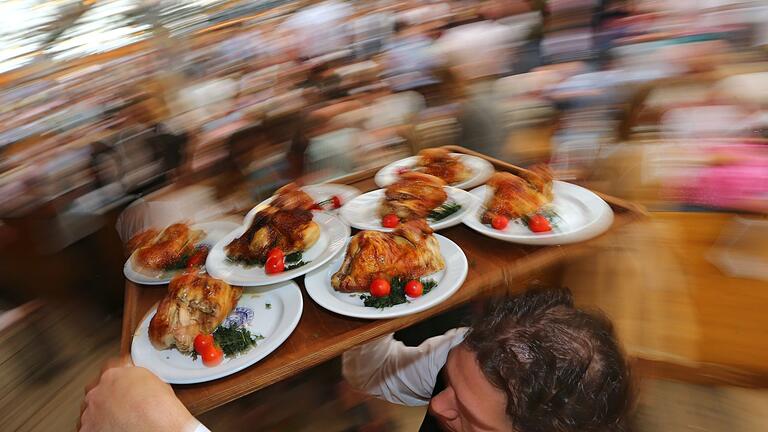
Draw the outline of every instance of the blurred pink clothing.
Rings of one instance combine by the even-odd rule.
[[[731,209],[755,210],[755,203],[763,203],[762,208],[768,207],[768,146],[756,144],[736,144],[732,145],[717,145],[708,147],[704,150],[717,164],[702,167],[694,171],[694,175],[690,177],[684,182],[673,186],[671,190],[673,197],[689,204]]]

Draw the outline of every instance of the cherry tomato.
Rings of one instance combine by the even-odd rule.
[[[549,222],[545,217],[540,214],[533,215],[528,221],[528,226],[531,231],[536,232],[547,232],[552,230],[551,226]]]
[[[270,274],[274,274],[278,273],[283,272],[285,267],[283,258],[272,257],[268,258],[265,264],[265,273]]]
[[[339,196],[335,195],[331,197],[331,200],[333,208],[336,209],[340,208],[342,204],[341,199]]]
[[[499,215],[493,217],[491,224],[494,229],[499,230],[504,230],[507,226],[509,221],[506,217]]]
[[[222,362],[223,358],[223,351],[218,347],[212,345],[200,354],[202,358],[204,365],[208,367],[212,367],[216,366]]]
[[[214,346],[214,340],[212,335],[208,334],[198,334],[194,340],[194,347],[195,351],[199,354],[203,354],[206,350]]]
[[[323,207],[316,203],[315,203],[311,206],[310,210],[324,210]]]
[[[375,297],[385,297],[390,295],[391,289],[389,282],[382,278],[378,278],[373,280],[370,286],[369,290],[371,295]]]
[[[199,267],[203,266],[206,260],[209,251],[207,247],[201,247],[191,256],[187,262],[187,267]]]
[[[420,281],[416,280],[411,280],[406,284],[405,289],[405,294],[411,298],[420,297],[423,293],[423,285]]]
[[[285,255],[283,251],[279,248],[275,247],[275,248],[270,249],[267,255],[267,262],[269,259],[276,258],[274,259],[284,260]]]
[[[382,218],[382,226],[388,228],[396,228],[399,223],[399,218],[394,214],[388,214]]]

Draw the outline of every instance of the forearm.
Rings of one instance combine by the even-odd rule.
[[[192,432],[211,432],[207,427],[195,419],[193,424],[192,422],[193,427],[190,429],[186,429]]]

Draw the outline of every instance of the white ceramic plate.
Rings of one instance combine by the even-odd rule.
[[[607,230],[613,222],[613,213],[609,205],[594,193],[577,185],[559,181],[554,181],[553,186],[554,197],[551,207],[560,217],[552,232],[542,233],[534,233],[519,219],[510,222],[506,230],[497,230],[486,224],[481,223],[481,216],[491,190],[488,186],[484,185],[469,192],[474,195],[484,203],[476,211],[465,218],[464,223],[476,231],[490,237],[510,242],[534,245],[552,245],[573,243],[583,241],[597,236]]]
[[[343,253],[329,263],[307,274],[305,278],[305,285],[307,292],[313,300],[323,307],[335,313],[352,317],[370,319],[380,319],[391,318],[408,315],[423,311],[443,302],[456,292],[462,285],[467,275],[468,265],[466,257],[462,250],[453,242],[445,237],[435,234],[440,246],[440,250],[446,264],[445,270],[422,277],[422,279],[434,279],[439,283],[428,293],[419,298],[409,299],[409,302],[383,309],[372,308],[364,306],[359,293],[343,293],[335,291],[331,285],[331,276],[340,268],[344,257]]]
[[[320,226],[320,236],[314,245],[302,253],[302,259],[308,263],[293,270],[271,275],[265,273],[263,267],[255,266],[249,267],[229,262],[226,257],[224,247],[247,230],[253,216],[247,220],[247,224],[239,227],[225,236],[213,246],[208,256],[206,263],[207,272],[212,276],[237,286],[254,286],[267,285],[289,280],[302,275],[324,264],[338,254],[343,248],[346,240],[350,234],[350,227],[335,216],[322,212],[313,212],[313,220]]]
[[[393,231],[393,229],[382,227],[379,210],[381,204],[384,200],[385,194],[385,189],[379,189],[359,196],[341,208],[340,215],[345,222],[349,223],[352,227],[362,230]],[[460,224],[467,215],[475,212],[480,203],[478,199],[468,192],[454,187],[446,187],[448,202],[452,201],[461,205],[461,210],[439,221],[434,222],[426,219],[430,226],[435,231]]]
[[[148,369],[166,382],[174,384],[188,384],[204,382],[227,376],[246,368],[264,358],[281,345],[291,334],[299,322],[303,308],[303,301],[299,287],[295,282],[289,281],[274,285],[245,289],[236,307],[250,309],[253,313],[253,319],[246,325],[253,335],[260,335],[264,337],[249,351],[235,358],[225,358],[222,363],[214,367],[206,367],[199,356],[196,361],[174,349],[158,350],[153,347],[148,336],[149,324],[157,309],[157,304],[153,306],[136,330],[132,339],[131,354],[134,364]]]
[[[191,229],[202,229],[206,234],[204,238],[199,244],[206,244],[212,247],[222,238],[233,230],[237,228],[239,224],[229,221],[211,221],[192,225]],[[166,284],[175,276],[182,271],[175,271],[165,272],[158,277],[154,277],[141,273],[133,268],[132,256],[125,262],[124,269],[124,273],[125,277],[135,283],[147,285],[159,285]]]
[[[342,206],[349,202],[359,195],[360,191],[353,187],[347,185],[328,183],[321,183],[312,185],[302,186],[301,189],[314,199],[316,203],[328,200],[334,195],[338,195],[341,200]],[[244,219],[244,223],[249,224],[255,214],[272,201],[273,197],[270,197],[257,205],[248,212]],[[328,208],[327,212],[335,214],[338,210]]]
[[[454,187],[467,190],[485,183],[495,171],[493,165],[489,162],[481,158],[474,156],[457,153],[451,153],[453,156],[458,157],[465,166],[470,170],[471,174],[469,178],[465,181],[449,185]],[[414,168],[419,158],[418,156],[412,156],[392,163],[384,167],[378,171],[374,178],[375,182],[378,186],[383,188],[397,181],[399,177],[398,171],[403,168]]]

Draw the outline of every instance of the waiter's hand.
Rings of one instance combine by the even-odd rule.
[[[166,384],[145,368],[133,366],[127,358],[108,362],[103,369],[98,381],[86,387],[86,394],[81,410],[81,415],[78,430],[83,432],[98,431],[125,432],[154,431],[168,431],[193,432],[199,423],[176,397],[170,385]]]

